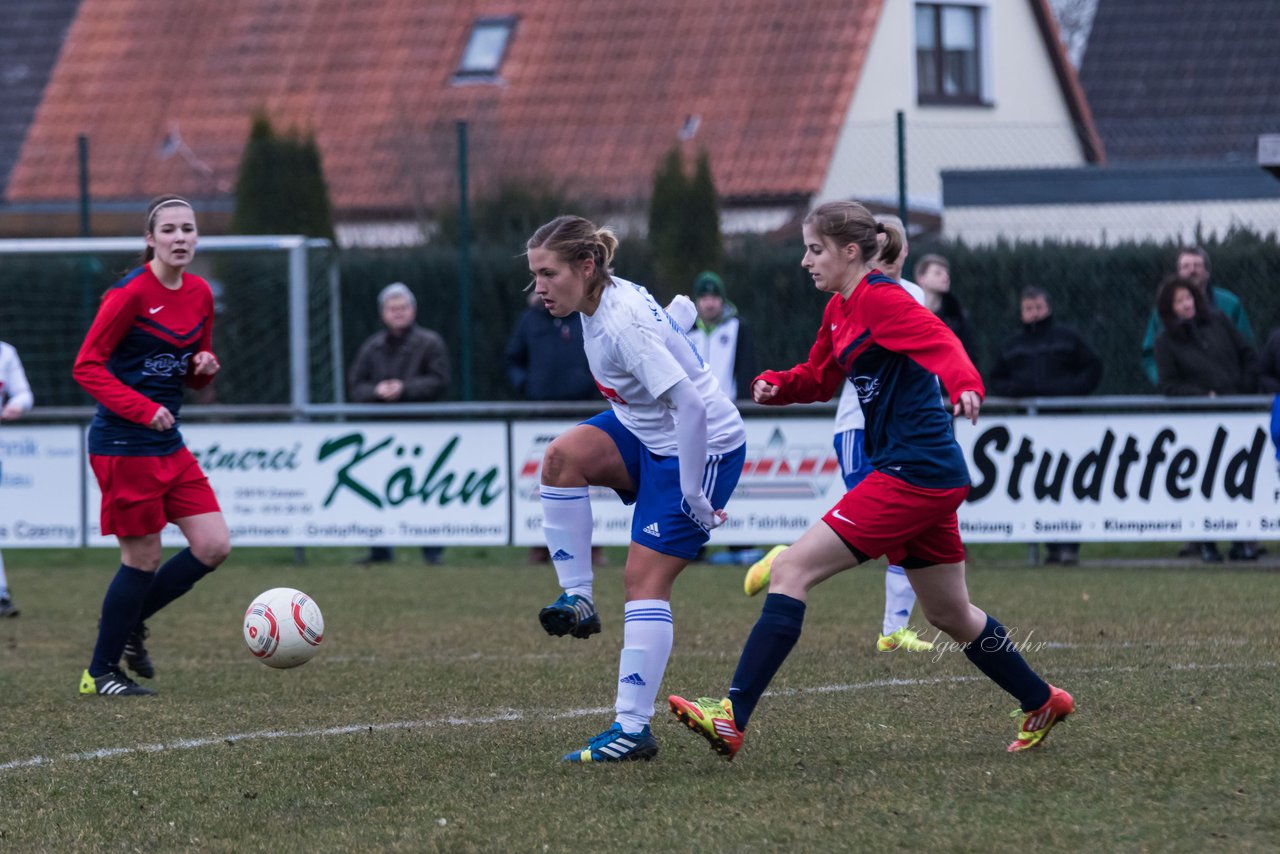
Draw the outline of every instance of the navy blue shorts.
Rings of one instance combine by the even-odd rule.
[[[678,457],[657,455],[650,451],[608,410],[581,423],[601,429],[613,439],[637,492],[616,491],[625,504],[635,504],[631,532],[632,541],[661,553],[692,560],[709,539],[710,532],[688,514],[680,485]],[[738,481],[745,461],[745,443],[729,453],[709,455],[704,471],[703,490],[714,509],[724,509]]]

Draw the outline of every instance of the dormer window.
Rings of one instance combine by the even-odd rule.
[[[496,80],[517,20],[514,16],[478,18],[474,23],[459,66],[454,76],[456,80]]]

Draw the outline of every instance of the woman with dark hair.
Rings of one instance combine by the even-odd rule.
[[[150,679],[156,672],[144,644],[146,619],[183,594],[226,559],[230,551],[230,534],[213,491],[193,454],[186,447],[177,425],[184,386],[199,389],[209,384],[221,366],[211,349],[214,308],[209,283],[185,271],[194,257],[199,235],[191,203],[175,195],[153,198],[147,209],[143,263],[109,288],[76,359],[73,372],[75,379],[99,403],[88,433],[89,461],[102,491],[101,532],[117,536],[121,554],[120,565],[104,596],[92,661],[80,679],[79,693],[112,696],[148,695],[156,692],[135,683],[120,667],[121,656],[136,675]],[[190,545],[161,565],[161,531],[169,521],[177,525]]]
[[[1163,281],[1157,293],[1156,310],[1163,326],[1154,343],[1159,390],[1167,396],[1216,396],[1238,394],[1251,394],[1257,391],[1259,370],[1257,352],[1228,318],[1211,305],[1205,294],[1188,279],[1171,276]],[[1255,560],[1258,556],[1257,544],[1247,541],[1239,541],[1232,544],[1229,555],[1234,560]],[[1224,559],[1213,541],[1199,543],[1200,558],[1207,563],[1219,563]]]
[[[763,609],[743,648],[727,697],[669,698],[671,712],[729,760],[741,747],[751,714],[801,635],[810,590],[827,578],[882,555],[904,569],[928,621],[961,645],[967,657],[982,673],[1018,700],[1019,730],[1008,751],[1023,751],[1041,743],[1052,727],[1076,710],[1070,694],[1043,681],[1025,662],[1004,625],[971,603],[965,577],[965,555],[956,512],[968,493],[970,481],[964,456],[953,434],[953,416],[977,421],[984,393],[982,380],[955,334],[897,283],[874,266],[877,257],[896,258],[902,236],[876,221],[862,204],[836,201],[819,206],[803,221],[804,266],[818,290],[831,295],[808,360],[790,369],[765,371],[751,385],[755,403],[778,405],[829,400],[845,381],[854,383],[865,418],[864,448],[875,468],[775,560]],[[949,389],[950,411],[941,404],[938,379]]]
[[[1155,348],[1159,388],[1163,394],[1171,396],[1250,394],[1256,392],[1258,379],[1258,357],[1253,347],[1227,318],[1211,305],[1203,293],[1188,280],[1171,276],[1162,283],[1157,293],[1156,309],[1164,327],[1156,339]]]

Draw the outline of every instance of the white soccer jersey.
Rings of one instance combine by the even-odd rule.
[[[33,404],[33,396],[22,365],[15,348],[4,342],[0,342],[0,407],[9,402],[15,402],[22,411],[29,410]]]
[[[835,418],[834,431],[836,435],[852,430],[862,430],[865,426],[865,419],[861,409],[856,390],[852,383],[847,380],[842,385],[842,391],[839,401]],[[925,295],[923,289],[909,280],[900,279],[899,284],[921,304],[925,305]]]
[[[599,307],[592,316],[582,315],[584,346],[592,375],[622,424],[651,451],[662,456],[677,456],[674,413],[659,397],[687,377],[700,394],[707,408],[707,450],[709,454],[726,453],[745,442],[745,429],[742,418],[688,338],[643,286],[615,277],[612,284],[604,287]]]

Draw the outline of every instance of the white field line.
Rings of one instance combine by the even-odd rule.
[[[240,742],[289,738],[312,738],[452,726],[467,727],[531,719],[554,720],[603,714],[612,711],[612,707],[594,707],[551,712],[509,710],[495,712],[491,715],[470,717],[447,717],[427,720],[356,724],[305,730],[267,730],[124,747],[106,748],[57,756],[40,756],[0,763],[0,772],[64,762],[86,761],[134,754],[196,749],[222,744],[233,745]],[[839,693],[890,687],[925,686],[983,681],[986,677],[978,675],[904,679],[894,678],[767,692],[766,696]],[[1233,669],[1255,670],[1277,668],[1277,661],[1247,663],[1179,664],[1166,665],[1171,672],[1211,671]],[[1071,674],[1117,674],[1149,669],[1145,667],[1126,666],[1070,670]]]

